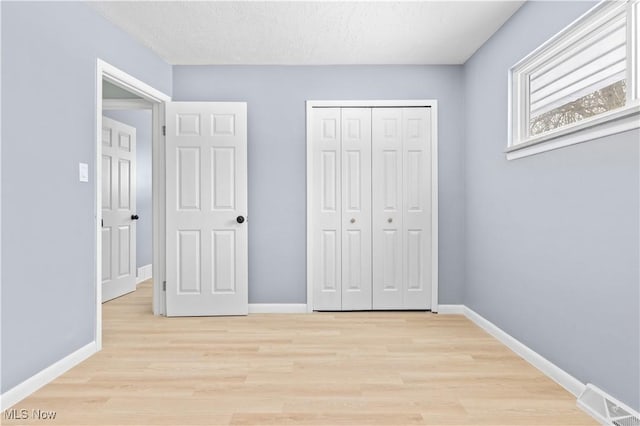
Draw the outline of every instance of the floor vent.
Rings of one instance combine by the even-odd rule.
[[[593,385],[588,384],[583,392],[578,399],[578,406],[604,425],[621,426],[640,426],[640,414]]]
[[[640,420],[638,417],[630,416],[628,417],[621,418],[617,420],[612,421],[615,426],[640,426]]]

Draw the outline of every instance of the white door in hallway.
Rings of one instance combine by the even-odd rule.
[[[235,102],[171,102],[166,104],[166,309],[168,316],[245,315],[248,311],[248,234],[247,209],[247,103]]]
[[[136,217],[136,129],[107,117],[102,117],[102,187],[101,191],[102,201],[102,302],[107,301],[136,290]]]

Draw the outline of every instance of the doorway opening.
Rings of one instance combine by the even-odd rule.
[[[96,141],[95,181],[96,253],[95,259],[96,283],[96,321],[95,338],[98,351],[102,346],[102,304],[105,299],[116,297],[129,290],[145,277],[153,277],[152,303],[154,315],[164,315],[165,303],[162,285],[165,276],[164,263],[164,139],[162,131],[164,119],[164,103],[172,100],[169,96],[98,58],[96,81]],[[140,157],[144,163],[138,162],[135,153],[141,132],[146,140]],[[144,186],[142,193],[147,199],[136,197],[136,181]],[[103,295],[103,282],[116,279],[107,292]],[[143,168],[140,180],[136,176],[136,166]],[[136,245],[136,239],[142,245],[138,256]],[[104,229],[105,219],[108,223],[108,230]],[[142,201],[142,206],[136,206],[136,201]],[[137,257],[141,257],[142,264],[136,261]],[[146,212],[142,217],[140,207]],[[138,233],[138,222],[140,226],[142,232]],[[120,276],[125,279],[116,282]]]

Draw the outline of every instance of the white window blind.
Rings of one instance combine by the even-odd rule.
[[[621,80],[626,78],[626,15],[623,10],[615,17],[590,34],[573,48],[573,53],[569,55],[561,55],[530,75],[530,117],[532,118],[578,99]]]

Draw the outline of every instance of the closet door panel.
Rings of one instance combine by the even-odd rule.
[[[311,112],[311,131],[312,169],[311,174],[313,186],[311,196],[311,238],[309,248],[313,260],[311,275],[313,281],[312,288],[314,289],[313,306],[314,310],[340,310],[342,305],[342,275],[341,271],[342,253],[342,234],[341,221],[342,201],[341,192],[342,184],[341,117],[339,108],[314,108]]]
[[[403,207],[403,275],[404,309],[428,309],[431,305],[431,154],[430,150],[431,142],[431,108],[402,108],[404,141],[403,154],[404,158],[403,185],[404,202]]]
[[[342,285],[342,310],[371,310],[371,167],[371,108],[343,108],[341,112],[342,130]]]
[[[403,160],[404,156],[402,131],[403,125],[401,108],[374,108],[372,112],[372,188],[373,276],[373,309],[402,309],[404,292],[403,265],[403,244],[404,240],[403,225],[404,196],[403,191]]]

